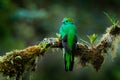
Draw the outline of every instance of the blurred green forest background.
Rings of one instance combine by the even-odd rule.
[[[0,0],[0,55],[5,55],[6,52],[17,49],[22,49],[28,46],[38,44],[43,38],[48,37],[56,37],[56,33],[58,33],[59,27],[60,27],[62,18],[67,16],[68,17],[72,17],[78,29],[79,34],[79,38],[81,38],[88,41],[87,37],[85,36],[95,33],[99,35],[101,37],[103,33],[105,33],[106,28],[110,26],[111,24],[110,22],[103,13],[105,11],[109,13],[109,14],[116,15],[118,19],[120,18],[119,13],[120,15],[120,0]],[[79,64],[75,64],[74,69],[72,72],[65,72],[64,67],[62,52],[62,51],[58,49],[53,52],[52,50],[49,50],[45,56],[41,59],[40,57],[39,60],[39,65],[38,63],[36,72],[34,72],[33,76],[33,80],[120,80],[120,63],[119,46],[117,52],[117,57],[112,62],[111,57],[109,54],[108,56],[104,62],[104,63],[99,72],[95,72],[95,70],[90,66],[84,67],[86,68],[81,68]],[[26,77],[30,74],[28,73],[27,72],[24,80],[28,80],[28,77]],[[0,78],[0,80],[2,80],[2,78]]]

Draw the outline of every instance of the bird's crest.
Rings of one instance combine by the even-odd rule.
[[[62,22],[68,22],[73,23],[73,19],[69,17],[64,17],[66,18],[63,18]]]

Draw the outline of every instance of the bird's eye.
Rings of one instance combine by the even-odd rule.
[[[68,22],[67,20],[66,22]]]

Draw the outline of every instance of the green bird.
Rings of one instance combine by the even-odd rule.
[[[77,35],[77,29],[73,22],[74,21],[70,18],[67,17],[63,18],[63,19],[61,27],[60,25],[59,33],[61,37],[60,36],[62,43],[63,48],[63,52],[65,67],[65,71],[72,71],[73,70],[74,60],[74,55],[76,51],[77,37],[78,33]]]

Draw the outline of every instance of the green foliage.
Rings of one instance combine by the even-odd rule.
[[[117,16],[110,16],[108,13],[104,12],[104,13],[107,17],[112,23],[113,25],[117,25],[119,22],[116,17]]]
[[[89,45],[90,45],[90,43],[82,39],[80,39],[84,44]]]
[[[91,46],[92,45],[93,45],[98,37],[98,35],[95,34],[87,36],[89,38]]]
[[[44,41],[38,44],[41,45],[42,49],[45,49],[47,45],[48,44]]]

